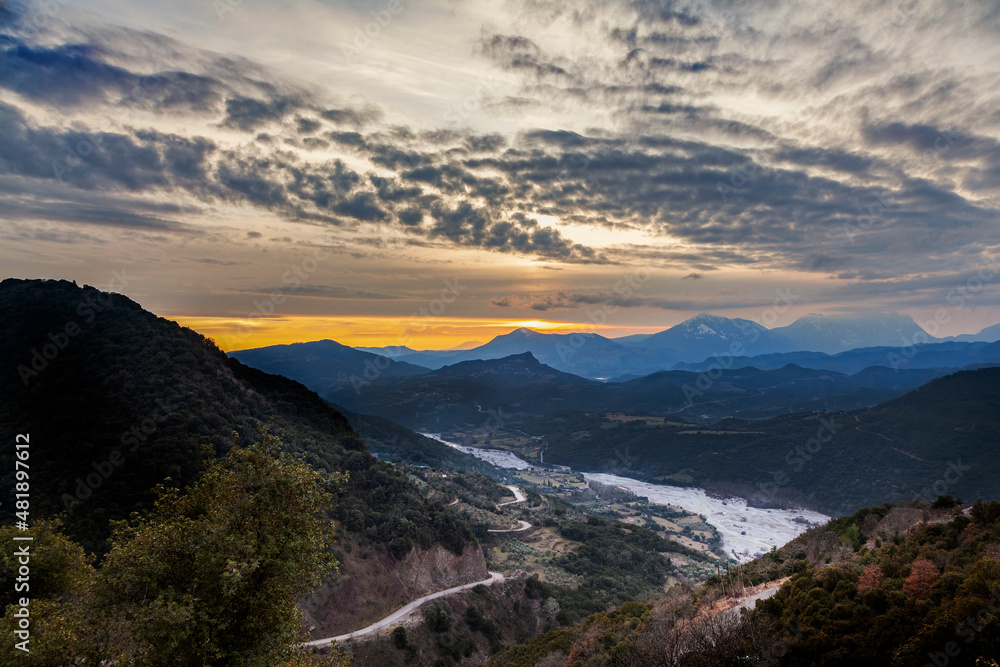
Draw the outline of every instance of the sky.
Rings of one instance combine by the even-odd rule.
[[[346,344],[444,348],[484,341],[522,325],[545,331],[589,331],[611,336],[657,332],[703,311],[780,326],[806,314],[905,313],[939,336],[974,332],[1000,321],[1000,3],[959,0],[879,2],[532,0],[177,0],[171,3],[112,0],[0,1],[0,276],[25,278],[64,278],[123,293],[148,309],[211,336],[226,350],[328,337]]]

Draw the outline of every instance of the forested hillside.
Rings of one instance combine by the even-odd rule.
[[[260,426],[269,422],[271,434],[284,436],[286,450],[300,453],[317,471],[350,471],[350,481],[338,491],[330,512],[363,538],[386,549],[396,539],[396,554],[406,545],[443,543],[458,554],[472,538],[467,527],[437,505],[426,502],[396,469],[373,458],[347,420],[312,392],[293,381],[252,369],[226,357],[211,341],[175,323],[148,313],[130,299],[61,281],[4,280],[0,285],[0,319],[8,323],[6,336],[0,340],[0,432],[5,442],[12,442],[16,433],[31,434],[32,516],[40,518],[67,511],[66,532],[89,549],[103,551],[111,522],[151,505],[153,486],[166,480],[179,487],[193,482],[203,469],[202,446],[210,445],[215,456],[225,453],[233,444],[233,432],[246,441],[256,438]],[[0,491],[5,499],[13,496],[13,448],[2,449],[3,474]],[[11,522],[11,507],[4,503],[2,521]],[[43,360],[32,365],[36,350]]]
[[[943,496],[932,504],[884,505],[864,510],[811,530],[784,547],[693,590],[675,589],[654,603],[630,602],[613,611],[596,614],[574,627],[554,629],[497,655],[489,664],[499,667],[525,667],[537,665],[632,667],[734,667],[747,664],[768,664],[780,667],[836,666],[907,667],[939,666],[993,667],[1000,645],[1000,502],[978,502],[970,507],[956,507],[954,499]],[[740,611],[727,596],[749,595],[768,582],[783,583],[776,595]]]
[[[522,425],[526,432],[546,439],[545,461],[588,471],[608,471],[661,483],[691,485],[728,491],[760,503],[795,502],[838,516],[868,505],[914,498],[932,499],[942,492],[969,498],[1000,496],[1000,482],[994,473],[1000,465],[996,434],[1000,432],[1000,368],[958,372],[934,381],[905,395],[867,409],[844,412],[792,414],[765,420],[723,420],[709,426],[653,417],[642,419],[601,412],[560,412]]]

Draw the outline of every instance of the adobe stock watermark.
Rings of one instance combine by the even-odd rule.
[[[768,647],[764,655],[760,656],[761,665],[773,665],[778,663],[782,657],[786,655],[792,646],[799,642],[803,636],[800,620],[796,617],[791,620],[787,623],[786,628],[790,636],[782,639],[772,646]]]
[[[438,296],[419,308],[407,320],[408,327],[397,336],[396,345],[389,347],[384,354],[375,355],[375,359],[367,360],[361,375],[354,374],[348,379],[356,395],[360,395],[361,389],[379,378],[392,362],[392,357],[399,356],[405,352],[402,348],[406,347],[411,340],[415,332],[423,331],[429,326],[427,322],[435,317],[443,315],[449,305],[455,302],[467,288],[456,279],[444,279],[444,287],[440,291]]]
[[[795,473],[801,472],[807,463],[822,451],[824,444],[829,443],[833,438],[843,427],[832,418],[824,415],[820,420],[820,425],[817,429],[816,435],[810,438],[803,444],[798,445],[787,452],[783,460],[790,472]],[[758,488],[765,496],[772,498],[776,495],[779,489],[788,485],[792,477],[783,467],[773,473],[771,481],[758,483]]]
[[[956,634],[962,639],[966,645],[971,644],[983,631],[986,627],[995,621],[1000,613],[1000,590],[990,589],[990,601],[974,615],[969,615],[956,625]],[[923,667],[947,667],[962,651],[962,647],[957,641],[948,641],[940,651],[927,653],[928,661]]]
[[[737,357],[743,356],[747,351],[747,346],[756,343],[760,336],[760,330],[743,323],[740,330],[747,338],[735,340],[730,344],[728,351],[712,356],[708,368],[700,372],[694,384],[685,383],[682,387],[686,402],[682,409],[691,408],[695,403],[695,399],[704,395],[722,375],[724,371],[734,367]],[[789,286],[783,290],[775,289],[776,296],[769,307],[764,310],[756,321],[761,326],[769,327],[777,322],[779,315],[787,311],[790,306],[795,303],[796,297]]]
[[[987,285],[994,281],[1000,268],[995,257],[991,257],[962,283],[951,289],[945,297],[945,301],[952,309],[941,307],[935,310],[934,317],[924,320],[914,320],[921,330],[914,333],[912,337],[903,336],[903,346],[886,354],[890,367],[896,370],[908,364],[918,352],[917,345],[932,343],[931,338],[936,336],[941,327],[949,323],[953,314],[961,311],[973,301],[981,297]]]
[[[340,42],[341,55],[348,64],[354,64],[359,61],[363,52],[368,49],[371,45],[394,20],[398,16],[402,14],[412,0],[388,0],[381,8],[370,11],[369,15],[373,18],[360,26],[356,26],[350,42]]]
[[[963,465],[960,457],[956,462],[948,461],[947,467],[942,477],[929,486],[922,489],[911,498],[914,500],[929,501],[933,501],[939,496],[947,495],[949,490],[959,482],[967,471],[971,470],[972,466]]]
[[[856,203],[857,214],[854,224],[843,224],[843,231],[849,243],[854,245],[856,237],[869,232],[879,223],[884,221],[886,213],[897,203],[897,197],[891,193],[879,193],[874,196],[874,201],[869,202],[866,208]],[[959,135],[944,131],[938,131],[932,146],[924,150],[920,157],[921,164],[928,165],[936,161],[959,141]]]
[[[70,514],[74,513],[76,509],[93,495],[125,462],[126,458],[120,449],[115,449],[109,452],[108,458],[91,462],[92,471],[84,477],[77,477],[74,493],[64,493],[60,499]],[[119,441],[122,446],[129,446],[128,453],[132,454],[158,429],[159,425],[168,419],[177,409],[164,399],[156,399],[158,408],[149,416],[133,425],[121,434]]]
[[[225,15],[242,6],[244,0],[212,0],[211,5],[220,21],[224,19]]]
[[[636,269],[616,282],[613,289],[613,296],[600,303],[599,307],[589,308],[584,313],[592,326],[581,331],[570,334],[566,343],[560,341],[556,344],[555,349],[563,363],[567,362],[585,345],[586,340],[582,334],[589,333],[596,333],[598,327],[607,323],[610,315],[617,313],[623,303],[630,299],[636,298],[643,287],[651,278],[652,272],[649,266],[643,266]]]
[[[489,95],[496,94],[496,85],[500,82],[495,77],[488,75],[478,79],[475,89],[461,101],[454,105],[444,113],[443,118],[445,122],[454,125],[467,120],[476,110],[480,108],[483,102]]]
[[[742,164],[731,167],[728,172],[728,183],[721,180],[717,181],[716,188],[724,202],[728,201],[729,197],[737,193],[741,190],[745,188],[751,179],[758,177],[771,170],[770,168],[766,168],[752,160],[748,160]]]
[[[69,346],[73,339],[83,333],[96,319],[99,314],[112,307],[113,303],[108,292],[113,292],[128,285],[132,277],[128,275],[123,267],[112,272],[112,278],[105,290],[86,294],[85,298],[77,305],[75,312],[80,321],[70,320],[61,328],[47,334],[46,338],[31,349],[30,360],[17,366],[17,371],[25,387],[48,368],[50,363],[64,350]]]
[[[281,281],[285,288],[278,288],[270,292],[264,299],[254,299],[252,303],[253,309],[244,320],[237,325],[235,333],[222,337],[222,347],[231,350],[247,340],[253,334],[253,329],[257,321],[273,316],[277,311],[278,307],[285,302],[288,293],[293,293],[308,281],[326,259],[332,254],[320,247],[315,247],[313,254],[295,263],[281,275]]]
[[[58,17],[63,7],[69,4],[71,0],[49,0],[41,2],[28,2],[24,0],[14,0],[5,4],[5,8],[10,15],[22,17],[16,20],[16,25],[21,36],[27,39],[33,39],[42,31],[52,26],[52,21]],[[62,20],[62,24],[69,25],[67,21]]]

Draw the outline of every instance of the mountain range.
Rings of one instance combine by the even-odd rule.
[[[686,368],[715,358],[724,359],[807,352],[823,355],[837,355],[851,350],[877,347],[902,349],[940,342],[994,342],[1000,339],[1000,324],[979,332],[942,340],[929,335],[909,316],[892,314],[876,316],[837,317],[808,315],[786,326],[770,329],[750,320],[724,317],[702,313],[659,333],[635,335],[612,339],[593,333],[545,333],[523,328],[496,337],[487,343],[464,351],[442,350],[418,351],[402,347],[365,347],[358,350],[385,356],[395,361],[433,369],[464,361],[493,359],[529,352],[541,362],[559,370],[590,378],[603,380],[647,374],[651,371]],[[810,360],[824,357],[811,355]],[[786,363],[797,363],[792,357]],[[845,370],[841,366],[829,370]]]
[[[356,412],[381,416],[417,430],[434,432],[480,430],[516,424],[566,409],[592,411],[618,410],[709,423],[726,417],[764,418],[799,411],[857,409],[896,397],[954,369],[893,369],[874,367],[852,375],[832,371],[808,369],[790,364],[775,370],[744,368],[705,373],[686,371],[662,371],[621,383],[592,381],[542,364],[528,352],[495,360],[479,360],[462,362],[417,376],[377,379],[358,392],[347,389],[327,394],[325,398]]]

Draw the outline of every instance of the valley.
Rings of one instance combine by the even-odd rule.
[[[172,539],[185,540],[165,508],[198,525],[214,514],[187,514],[186,495],[223,493],[210,483],[244,457],[325,482],[315,518],[297,517],[327,534],[307,548],[323,550],[336,569],[315,570],[313,587],[284,612],[287,643],[277,642],[270,651],[320,649],[330,658],[368,664],[536,664],[516,657],[597,650],[577,633],[600,626],[605,646],[617,632],[641,641],[663,612],[699,628],[717,615],[735,632],[750,636],[798,603],[787,587],[807,586],[811,572],[834,566],[863,579],[868,552],[892,572],[895,548],[923,538],[933,526],[994,521],[992,505],[960,505],[957,498],[996,495],[994,434],[1000,431],[1000,369],[834,372],[786,365],[776,370],[667,371],[620,382],[597,382],[543,365],[528,352],[492,360],[471,360],[429,371],[405,366],[350,393],[336,393],[352,377],[329,373],[322,358],[306,358],[290,373],[311,372],[326,398],[293,380],[244,365],[196,334],[151,315],[126,298],[114,295],[103,319],[37,379],[30,398],[17,388],[15,367],[5,371],[3,429],[18,430],[10,415],[21,414],[48,452],[37,457],[39,515],[58,519],[65,481],[80,475],[89,457],[107,459],[104,447],[156,409],[157,424],[136,447],[143,453],[131,475],[114,475],[90,496],[69,503],[58,524],[41,524],[46,539],[81,550],[80,573],[90,572],[83,548],[95,553],[97,579],[82,573],[83,597],[43,593],[42,603],[81,619],[118,585],[99,574],[159,561],[121,561],[125,552],[149,548],[115,533],[110,518],[137,522],[136,531],[163,525]],[[46,307],[26,318],[5,343],[7,359],[22,359],[38,332],[67,317],[85,289],[63,282],[4,282],[0,305],[17,313],[43,293]],[[887,392],[896,397],[857,408],[793,411],[799,405],[849,406]],[[161,596],[186,596],[184,578],[163,580]],[[89,621],[73,620],[73,643],[83,648]],[[143,610],[147,602],[123,592],[122,605]],[[331,359],[354,355],[350,348],[326,345]],[[744,594],[766,589],[751,611]],[[293,641],[291,618],[302,619],[298,641]],[[174,475],[182,488],[156,487]],[[211,636],[215,646],[231,646],[225,635]],[[750,615],[718,612],[744,605]],[[160,554],[173,567],[191,567]],[[766,642],[744,649],[763,652]]]
[[[699,488],[662,485],[605,473],[583,473],[578,475],[539,468],[507,451],[459,445],[430,434],[425,434],[500,467],[521,471],[515,476],[542,493],[553,494],[569,502],[579,502],[580,493],[591,480],[612,488],[625,490],[653,505],[684,510],[690,518],[697,517],[717,530],[722,542],[716,547],[719,553],[738,562],[749,561],[787,543],[810,527],[824,524],[830,516],[804,509],[767,509],[749,506],[746,499],[735,497],[718,497]],[[603,513],[617,513],[621,520],[637,525],[657,524],[673,539],[687,540],[686,546],[697,549],[702,545],[686,536],[676,522],[657,517],[642,518],[630,516],[637,513],[633,503],[625,505],[608,505],[602,508]],[[497,438],[496,434],[490,434],[491,442]],[[532,451],[539,446],[532,441]],[[587,509],[599,511],[591,504]]]

